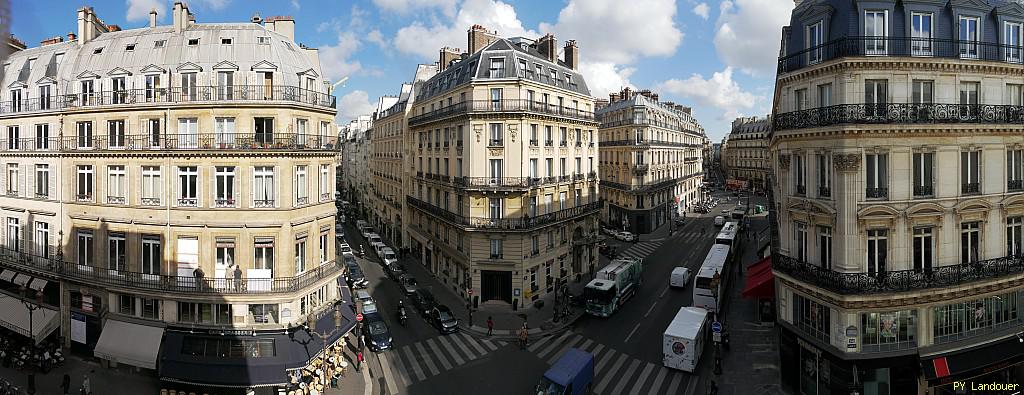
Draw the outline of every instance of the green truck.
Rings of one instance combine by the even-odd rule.
[[[586,312],[592,315],[602,317],[608,317],[618,310],[624,302],[634,295],[642,282],[643,263],[641,259],[630,257],[622,257],[614,260],[607,266],[596,273],[595,279],[590,281],[584,288],[584,299],[586,303]]]

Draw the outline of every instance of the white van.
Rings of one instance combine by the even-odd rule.
[[[398,262],[397,257],[395,253],[391,248],[387,247],[382,247],[380,256],[383,261],[385,266]]]
[[[696,368],[702,353],[710,325],[708,321],[708,311],[695,307],[682,307],[663,334],[663,366],[692,373]]]
[[[714,225],[717,226],[723,226],[725,223],[725,218],[722,216],[716,216],[714,219]]]
[[[685,267],[677,267],[671,272],[670,281],[670,286],[675,287],[685,287],[688,282],[690,278],[690,270]]]
[[[368,233],[366,236],[367,241],[372,245],[372,244],[377,243],[382,243],[382,239],[381,238],[378,234],[374,233]]]

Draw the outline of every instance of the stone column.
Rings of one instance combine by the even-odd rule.
[[[861,160],[861,152],[839,153],[833,154],[832,162],[836,171],[834,175],[835,179],[833,183],[836,189],[833,194],[836,206],[836,215],[833,239],[833,270],[844,271],[862,272],[861,263],[864,259],[861,255],[862,247],[860,242],[861,238],[857,215],[857,202],[861,199],[863,188],[859,171]]]

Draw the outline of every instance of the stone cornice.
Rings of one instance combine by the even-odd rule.
[[[803,68],[796,71],[778,76],[776,85],[786,84],[835,73],[864,70],[877,71],[885,70],[892,71],[924,71],[958,73],[974,73],[983,74],[987,76],[1000,75],[1016,78],[1020,76],[1021,66],[1017,64],[993,61],[971,60],[962,60],[946,58],[922,57],[846,57],[824,62],[817,65]]]
[[[895,138],[948,137],[1009,136],[1020,137],[1024,132],[1024,125],[1014,124],[992,124],[988,125],[970,124],[845,124],[839,125],[781,131],[774,132],[772,136],[773,143],[788,141],[798,141],[819,140],[824,137],[846,138],[850,136],[865,137],[890,137]]]
[[[952,303],[958,300],[969,298],[973,299],[990,294],[1003,293],[1012,290],[1024,288],[1024,276],[1005,277],[991,282],[979,282],[964,284],[957,287],[951,287],[901,293],[882,293],[868,296],[844,297],[828,292],[793,279],[778,271],[772,271],[780,283],[801,293],[830,305],[846,310],[859,311],[877,309],[888,309],[903,308],[940,303]]]

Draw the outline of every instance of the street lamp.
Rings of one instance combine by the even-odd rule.
[[[29,335],[33,351],[36,345],[34,334],[33,316],[35,311],[41,309],[43,294],[41,291],[35,291],[34,299],[29,299],[32,290],[23,285],[19,289],[22,298],[21,301],[28,311],[29,313]],[[33,361],[29,361],[28,372],[28,380],[30,393],[34,393],[35,387],[35,368]]]
[[[341,323],[342,315],[336,304],[333,309],[334,319],[334,323],[333,328],[325,328],[324,332],[318,332],[316,326],[317,319],[316,319],[311,316],[307,318],[307,322],[304,326],[304,329],[309,333],[311,337],[314,336],[319,337],[323,343],[322,351],[325,358],[327,357],[327,340],[329,338],[342,330]]]

